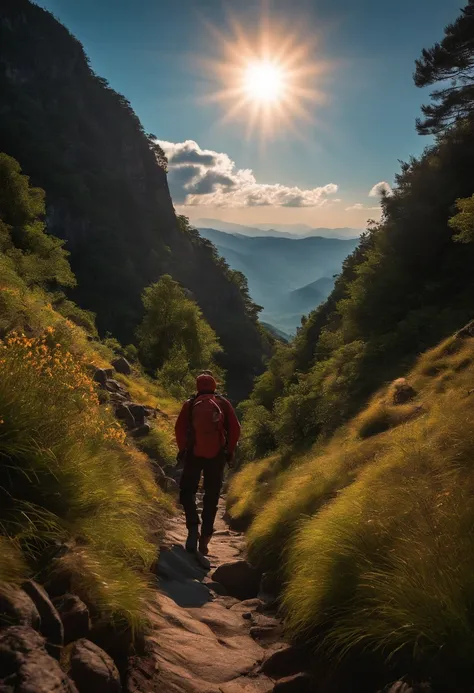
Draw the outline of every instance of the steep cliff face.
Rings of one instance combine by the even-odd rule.
[[[231,274],[217,262],[210,246],[183,233],[178,224],[168,189],[166,173],[129,102],[93,72],[81,45],[51,14],[25,0],[3,0],[0,9],[0,149],[15,157],[33,182],[46,190],[49,231],[66,240],[78,286],[74,298],[83,306],[96,312],[98,325],[102,332],[109,330],[125,342],[130,341],[141,315],[140,295],[143,288],[167,271],[191,290],[208,320],[219,336],[226,353],[223,365],[232,373],[239,367],[245,383],[237,395],[245,394],[253,375],[261,370],[262,340],[260,330]],[[243,360],[236,335],[247,345]]]

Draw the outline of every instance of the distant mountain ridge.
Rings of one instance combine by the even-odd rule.
[[[203,228],[211,228],[221,232],[233,234],[235,233],[246,236],[253,237],[281,237],[291,239],[300,239],[310,237],[321,237],[341,239],[347,240],[359,237],[364,229],[353,229],[345,227],[341,228],[313,228],[305,224],[255,224],[250,226],[223,221],[215,219],[210,219],[202,218],[193,223],[198,229]]]
[[[358,243],[358,239],[344,239],[321,237],[317,236],[302,238],[275,236],[247,236],[242,234],[225,232],[210,228],[202,228],[198,230],[202,236],[213,243],[232,269],[242,272],[247,277],[251,298],[264,308],[261,315],[263,320],[286,334],[294,334],[301,321],[301,316],[308,313],[326,299],[334,285],[334,275],[340,272],[344,259],[352,252]]]

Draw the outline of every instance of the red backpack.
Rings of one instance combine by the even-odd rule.
[[[195,457],[201,457],[211,459],[217,457],[225,447],[226,443],[225,415],[219,401],[219,397],[213,394],[197,395],[190,403],[190,414],[191,434],[194,445],[193,449]]]

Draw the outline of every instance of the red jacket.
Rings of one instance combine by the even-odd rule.
[[[227,441],[226,449],[230,454],[234,454],[240,435],[240,424],[231,403],[220,395],[217,400],[225,416],[225,422]],[[188,434],[190,422],[190,415],[189,408],[194,401],[193,398],[185,402],[182,408],[175,425],[175,429],[176,441],[178,446],[179,452],[183,452],[186,448],[188,440]]]

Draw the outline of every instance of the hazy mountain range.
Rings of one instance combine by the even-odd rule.
[[[201,235],[215,244],[219,252],[226,260],[232,269],[239,270],[247,277],[251,296],[263,309],[261,319],[287,334],[293,334],[300,323],[302,315],[308,313],[328,297],[333,287],[334,276],[340,272],[343,260],[351,253],[358,243],[358,238],[344,239],[312,236],[303,238],[292,235],[287,236],[277,231],[267,236],[253,236],[219,231],[212,228],[199,228]]]
[[[258,237],[273,237],[294,239],[296,238],[319,237],[342,239],[351,239],[359,237],[364,229],[338,228],[313,228],[305,224],[254,224],[250,226],[227,222],[215,219],[203,218],[192,223],[198,228],[209,228],[224,232],[233,234],[237,233],[245,236]]]

